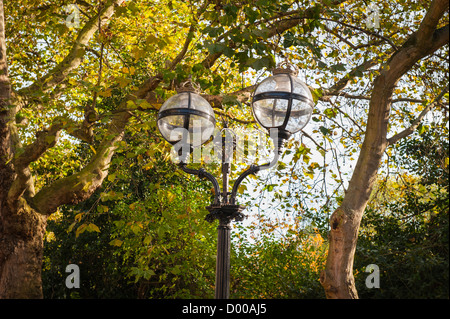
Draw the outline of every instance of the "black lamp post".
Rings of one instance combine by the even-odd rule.
[[[275,155],[271,162],[263,165],[252,165],[237,178],[230,193],[229,186],[230,162],[226,155],[232,150],[226,148],[234,145],[225,145],[225,137],[222,136],[222,193],[216,178],[202,168],[197,170],[188,168],[187,163],[190,154],[195,146],[199,146],[209,140],[213,133],[215,122],[213,110],[207,101],[201,97],[189,82],[178,90],[178,94],[168,99],[162,106],[158,114],[157,125],[163,137],[177,148],[180,161],[179,166],[186,173],[210,180],[214,187],[215,196],[212,205],[205,207],[209,212],[205,219],[209,222],[219,219],[217,250],[215,299],[229,299],[230,285],[231,220],[241,221],[246,217],[242,212],[246,206],[236,205],[236,195],[240,184],[247,176],[272,167],[276,164],[284,141],[304,127],[311,117],[313,105],[312,96],[307,86],[295,76],[295,72],[286,65],[287,68],[279,68],[274,70],[274,75],[262,81],[256,88],[252,103],[253,112],[256,119],[260,125],[268,130],[276,148]],[[198,135],[194,141],[194,137],[197,130]]]

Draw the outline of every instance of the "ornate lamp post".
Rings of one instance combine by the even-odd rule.
[[[199,146],[209,140],[213,133],[215,122],[213,110],[207,101],[201,97],[189,82],[178,90],[178,94],[170,98],[162,105],[157,118],[157,125],[163,137],[177,148],[180,161],[179,166],[186,173],[196,175],[201,178],[206,178],[213,183],[215,196],[213,203],[205,208],[210,212],[205,219],[209,222],[219,219],[217,249],[215,299],[229,299],[230,278],[231,222],[244,220],[245,216],[242,212],[246,206],[236,205],[236,195],[240,184],[247,176],[272,167],[276,164],[284,141],[304,127],[311,117],[313,106],[312,96],[307,86],[297,78],[294,70],[286,64],[286,68],[279,68],[274,70],[274,75],[262,81],[257,87],[254,93],[252,104],[254,116],[260,125],[268,130],[276,148],[275,155],[271,162],[263,165],[252,165],[237,178],[230,193],[229,186],[230,162],[226,156],[227,152],[224,137],[222,137],[222,192],[216,178],[204,169],[191,169],[186,166],[189,156],[195,146]],[[197,139],[193,138],[197,130]]]

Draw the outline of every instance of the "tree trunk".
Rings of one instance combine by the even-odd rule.
[[[4,201],[1,203],[0,226],[0,298],[43,298],[41,276],[42,261],[43,251],[43,237],[45,232],[46,220],[45,216],[35,212],[26,202],[23,198],[12,205],[10,205]]]

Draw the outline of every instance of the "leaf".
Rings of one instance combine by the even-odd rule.
[[[77,239],[79,235],[86,231],[86,229],[88,225],[87,224],[84,224],[80,225],[77,229],[75,235]]]
[[[142,224],[132,224],[130,228],[132,232],[136,235],[138,235],[139,234],[142,227]]]
[[[97,212],[100,213],[105,213],[109,211],[109,207],[104,205],[98,205],[97,208]]]
[[[328,130],[330,129],[323,127],[325,126],[320,126],[319,129],[322,133],[323,135],[327,135],[330,134],[331,130]]]
[[[303,155],[303,160],[307,165],[309,163],[310,159],[310,157],[306,155]]]
[[[270,192],[271,192],[273,191],[275,186],[277,186],[277,184],[271,184],[267,185],[263,188],[266,189]]]
[[[78,223],[76,222],[74,222],[69,226],[68,231],[69,232],[71,232],[76,224]]]
[[[145,56],[145,50],[143,50],[139,48],[135,47],[134,49],[133,47],[132,53],[133,57],[135,60],[139,60],[141,58]]]
[[[84,215],[83,211],[82,213],[77,213],[79,214],[75,215],[75,221],[80,222],[83,215]]]
[[[273,67],[274,63],[273,59],[270,57],[264,57],[262,58],[257,60],[251,63],[250,66],[254,69],[258,71],[264,68],[268,68]]]
[[[148,109],[153,108],[152,105],[145,100],[143,100],[143,101],[139,103],[139,106],[143,109]]]
[[[329,118],[333,118],[337,116],[338,113],[337,110],[336,110],[332,108],[328,108],[324,110],[324,114]]]
[[[107,178],[108,180],[108,181],[112,182],[114,181],[116,177],[116,173],[112,173],[114,174],[109,174]]]
[[[124,77],[120,77],[116,79],[120,87],[120,88],[124,88],[129,84],[131,83],[131,80]]]
[[[147,280],[151,278],[153,276],[157,274],[152,270],[150,269],[147,270],[146,269],[143,273],[143,278]]]
[[[314,173],[310,171],[306,171],[303,173],[311,179],[315,178],[314,177]]]
[[[418,132],[420,136],[421,135],[425,132],[429,130],[429,126],[427,125],[420,124],[418,128]]]
[[[241,184],[240,186],[239,184],[238,191],[240,194],[245,194],[243,193],[247,190],[247,186],[243,184]]]
[[[330,67],[332,71],[346,71],[346,69],[345,64],[341,63],[336,64],[331,66]]]
[[[99,94],[98,95],[102,97],[110,97],[112,94],[112,90],[109,88],[104,91],[99,92]]]
[[[98,226],[92,223],[91,223],[87,226],[86,230],[90,232],[96,232],[100,233],[100,230]]]
[[[118,239],[114,239],[112,240],[108,243],[112,246],[120,247],[123,243],[124,242]]]

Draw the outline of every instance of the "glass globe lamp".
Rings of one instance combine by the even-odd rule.
[[[290,135],[299,131],[307,124],[311,117],[313,110],[314,102],[310,91],[305,83],[295,76],[298,74],[291,68],[283,68],[279,67],[273,71],[273,76],[266,78],[256,87],[252,102],[253,115],[259,124],[270,132],[276,128],[278,131],[278,137],[281,144],[283,139],[288,139]]]
[[[177,94],[169,98],[161,107],[158,113],[157,120],[157,125],[161,134],[169,143],[174,144],[180,143],[189,145],[190,148],[199,146],[209,140],[214,131],[215,125],[215,119],[214,112],[209,102],[198,94],[191,84],[180,88]]]

